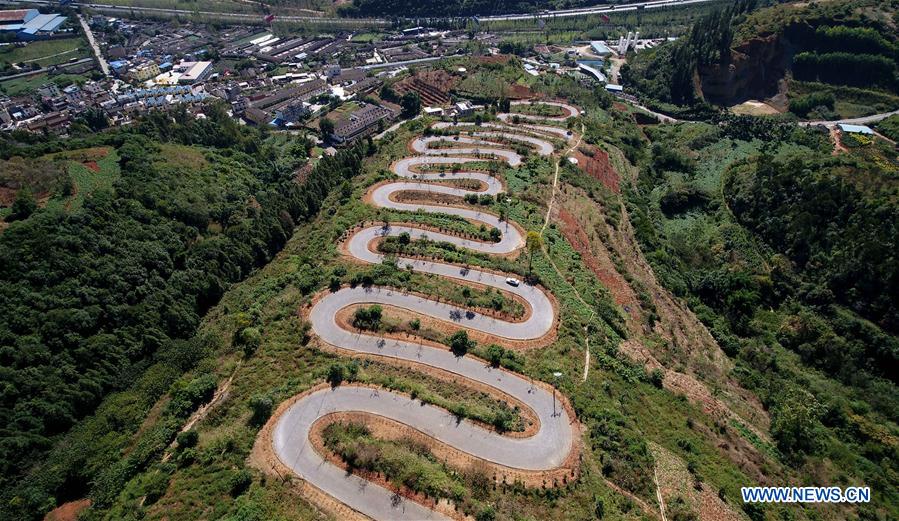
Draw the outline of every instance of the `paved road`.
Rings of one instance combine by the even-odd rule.
[[[822,125],[830,127],[840,124],[844,124],[865,125],[878,122],[894,115],[899,115],[899,110],[856,118],[824,121],[824,120],[801,122],[798,125],[805,126],[811,126]]]
[[[110,77],[110,69],[108,64],[104,58],[100,49],[89,26],[86,22],[81,14],[78,14],[78,19],[102,72],[106,77]]]
[[[321,298],[309,313],[312,329],[324,342],[354,352],[399,359],[438,368],[488,385],[518,400],[533,411],[540,424],[535,435],[525,438],[509,438],[457,418],[447,411],[387,391],[349,385],[318,391],[296,402],[279,419],[274,431],[274,450],[283,463],[329,495],[374,519],[445,519],[441,515],[325,462],[308,443],[309,432],[316,420],[333,412],[362,411],[394,419],[464,452],[501,465],[528,470],[548,470],[562,465],[573,447],[573,420],[545,388],[535,387],[523,377],[494,368],[472,357],[455,357],[450,351],[341,329],[334,319],[338,311],[356,303],[376,303],[401,307],[467,328],[511,339],[524,340],[541,337],[553,328],[554,312],[549,297],[539,288],[525,284],[514,287],[507,284],[505,276],[443,263],[398,258],[400,265],[420,272],[479,283],[514,293],[527,301],[532,310],[527,319],[517,322],[507,322],[451,305],[385,288],[345,288]],[[460,247],[495,254],[515,252],[524,242],[519,231],[507,222],[500,222],[495,216],[469,209],[399,203],[391,200],[390,195],[403,190],[427,190],[453,195],[472,193],[499,193],[503,186],[496,178],[480,172],[418,173],[411,168],[420,164],[465,164],[479,159],[459,155],[482,154],[499,158],[511,165],[520,164],[522,157],[487,138],[505,137],[527,143],[542,155],[552,154],[552,144],[535,136],[531,128],[522,136],[506,126],[497,125],[488,131],[472,128],[471,135],[416,138],[411,146],[418,155],[396,162],[393,171],[404,179],[383,185],[372,192],[373,205],[403,210],[449,213],[499,228],[503,233],[499,243],[485,243],[401,225],[367,227],[353,235],[347,247],[351,255],[367,263],[380,263],[383,257],[368,247],[378,237],[403,233],[448,241]],[[486,191],[476,192],[427,182],[448,177],[479,180],[487,185]],[[453,149],[430,148],[439,141],[454,145]]]

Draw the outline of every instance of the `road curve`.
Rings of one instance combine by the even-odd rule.
[[[541,471],[559,468],[569,458],[575,442],[574,420],[546,387],[536,386],[520,375],[493,368],[473,356],[457,357],[448,350],[415,343],[346,330],[335,320],[339,311],[353,305],[374,303],[403,308],[469,329],[512,340],[537,339],[552,331],[556,317],[550,297],[540,288],[523,283],[516,287],[508,285],[503,275],[442,263],[400,257],[397,262],[416,271],[481,284],[513,293],[526,301],[531,310],[522,321],[510,322],[483,315],[456,306],[388,288],[346,288],[320,296],[308,314],[314,333],[326,344],[361,355],[384,357],[438,369],[491,387],[528,407],[540,423],[533,435],[526,437],[508,437],[465,420],[461,421],[444,409],[427,405],[397,393],[351,385],[315,391],[298,399],[273,421],[272,446],[280,462],[332,498],[373,519],[446,519],[442,514],[328,463],[308,441],[316,421],[339,412],[361,412],[390,418],[465,453],[497,465],[525,471]],[[479,252],[505,254],[517,251],[525,243],[517,227],[490,214],[467,208],[400,203],[390,197],[397,192],[415,190],[454,195],[502,192],[502,185],[496,178],[481,172],[423,173],[412,170],[425,164],[464,164],[482,160],[472,156],[489,156],[517,166],[522,156],[490,138],[515,140],[533,148],[538,154],[549,155],[553,150],[552,144],[532,135],[522,135],[512,127],[498,125],[485,132],[477,129],[466,136],[431,136],[414,139],[410,146],[418,155],[395,162],[393,172],[403,179],[377,186],[370,192],[370,204],[397,210],[448,213],[501,229],[502,238],[493,244],[398,224],[367,227],[353,234],[345,247],[350,255],[363,262],[380,263],[384,257],[371,249],[372,242],[382,237],[402,233],[444,241]],[[480,192],[428,182],[448,178],[477,179],[488,186]],[[453,148],[431,148],[438,142]]]

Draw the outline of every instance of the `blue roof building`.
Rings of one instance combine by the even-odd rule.
[[[853,133],[869,135],[873,135],[874,131],[869,127],[862,125],[843,124],[839,124],[838,126],[842,132],[849,133]]]
[[[18,10],[8,10],[0,11],[0,32],[10,32],[15,31],[18,39],[25,40],[34,40],[48,37],[57,30],[66,21],[66,17],[56,13],[41,14],[35,9],[22,9]]]
[[[605,56],[611,54],[611,50],[604,42],[600,41],[591,41],[590,44],[595,54],[601,56]]]

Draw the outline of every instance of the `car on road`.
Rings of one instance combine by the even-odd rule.
[[[515,287],[519,286],[520,282],[518,279],[510,277],[506,279],[506,283],[510,285]]]

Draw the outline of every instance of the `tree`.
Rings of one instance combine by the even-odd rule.
[[[38,208],[37,203],[30,189],[26,188],[22,188],[18,193],[11,207],[11,212],[6,220],[12,222],[10,221],[22,220],[26,219],[34,213]]]
[[[82,117],[85,124],[89,128],[95,132],[105,129],[109,126],[109,121],[104,110],[97,108],[93,108],[86,110]]]
[[[528,266],[528,275],[530,276],[532,269],[532,264],[533,254],[541,249],[543,245],[542,237],[537,231],[528,231],[526,238],[526,247],[529,253]]]
[[[404,94],[401,99],[402,115],[403,118],[411,118],[417,116],[421,110],[421,101],[418,93],[414,91],[409,91]]]
[[[469,349],[473,346],[473,342],[470,340],[466,331],[460,330],[453,334],[449,339],[450,350],[456,355],[460,357],[465,355]]]
[[[489,362],[492,367],[499,367],[505,354],[505,350],[503,347],[496,344],[490,344],[487,349],[486,354]]]
[[[777,403],[772,412],[771,433],[781,451],[788,456],[795,459],[805,454],[811,454],[817,451],[820,446],[822,408],[813,395],[803,389],[794,389],[787,392],[785,396]]]
[[[272,413],[273,405],[272,399],[266,394],[257,394],[250,398],[248,405],[252,413],[249,421],[250,425],[256,426],[260,426],[267,422]]]
[[[370,330],[374,331],[379,328],[382,315],[382,308],[378,305],[373,305],[371,306],[357,309],[354,313],[352,322],[353,326],[359,329]]]
[[[396,92],[392,88],[390,85],[384,84],[380,90],[380,98],[384,100],[391,101],[395,101],[397,98]]]
[[[345,368],[343,364],[339,362],[335,362],[330,365],[326,378],[326,381],[331,384],[332,387],[336,387],[341,384],[344,380],[346,375]]]
[[[326,138],[334,133],[335,126],[333,121],[325,117],[322,117],[319,122],[319,128],[324,138]]]

